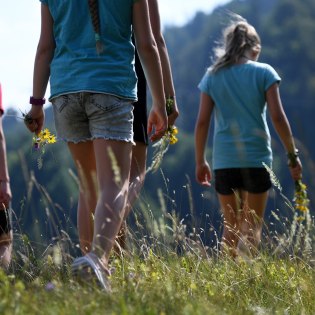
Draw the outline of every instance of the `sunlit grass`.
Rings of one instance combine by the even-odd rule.
[[[65,231],[60,230],[55,219],[57,210],[47,191],[32,178],[32,189],[37,189],[41,194],[44,201],[46,215],[50,222],[54,236],[50,245],[43,248],[41,244],[32,242],[21,230],[15,230],[14,259],[8,272],[0,271],[0,314],[234,314],[315,314],[315,296],[314,287],[315,279],[313,246],[314,240],[314,220],[310,216],[307,228],[298,230],[302,223],[294,217],[295,209],[289,199],[284,197],[283,201],[292,213],[292,217],[285,222],[275,209],[273,216],[283,228],[283,231],[265,233],[261,250],[256,257],[235,260],[218,252],[219,237],[212,245],[204,245],[203,240],[204,227],[200,227],[194,217],[190,226],[176,214],[176,206],[169,194],[160,189],[157,193],[159,201],[159,211],[153,211],[145,200],[141,198],[134,212],[135,224],[128,230],[128,251],[117,256],[113,255],[110,261],[112,294],[104,293],[91,284],[83,286],[72,279],[70,272],[70,265],[78,247]],[[195,212],[192,203],[189,207],[192,217]],[[306,236],[310,247],[304,248]],[[186,193],[190,193],[188,181]]]

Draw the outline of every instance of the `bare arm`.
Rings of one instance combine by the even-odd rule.
[[[283,108],[281,100],[279,91],[279,87],[277,83],[275,83],[267,90],[266,94],[266,98],[268,106],[268,110],[274,127],[281,140],[284,147],[287,153],[291,154],[295,154],[296,148],[295,143],[293,138],[291,128]],[[295,165],[290,165],[290,171],[294,180],[300,179],[302,171],[302,166],[298,157]]]
[[[150,24],[148,6],[146,0],[140,0],[134,3],[133,14],[133,23],[136,45],[146,78],[151,92],[153,103],[148,120],[148,132],[150,135],[154,128],[155,130],[154,134],[150,137],[152,141],[156,141],[163,136],[167,126],[167,119],[165,107],[165,99],[163,87],[163,82],[161,65],[158,50],[153,35]]]
[[[42,3],[41,8],[41,32],[39,41],[36,53],[34,65],[33,80],[33,98],[43,98],[45,94],[50,74],[50,64],[53,57],[55,47],[55,43],[53,33],[53,20],[48,7]],[[40,132],[43,126],[44,122],[44,112],[42,106],[34,106],[34,104],[28,114],[34,121],[26,126],[32,131],[37,133]]]
[[[168,53],[163,34],[162,35],[160,17],[159,13],[158,2],[157,0],[148,0],[150,19],[152,30],[158,49],[161,62],[163,79],[165,96],[168,97],[174,97],[174,105],[173,112],[168,116],[169,121],[169,125],[173,125],[179,114],[175,96],[175,92],[172,75],[171,67]]]
[[[9,203],[12,197],[10,186],[10,185],[7,161],[6,149],[6,145],[2,124],[2,118],[0,113],[0,212],[2,209],[2,202],[7,208],[9,205]]]
[[[203,185],[210,186],[211,174],[211,170],[208,163],[206,159],[206,144],[207,144],[209,128],[213,109],[214,107],[214,103],[211,97],[205,93],[201,93],[199,109],[198,117],[196,122],[195,131],[195,150],[196,172],[196,178],[197,182]]]

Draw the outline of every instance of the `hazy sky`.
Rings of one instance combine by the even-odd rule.
[[[39,35],[40,21],[40,4],[38,0],[18,0],[18,5],[16,1],[6,1],[2,0],[0,7],[0,40],[1,44],[0,55],[0,81],[2,85],[3,103],[6,108],[11,107],[24,111],[29,108],[28,100],[32,92],[32,77],[34,57]],[[225,4],[231,0],[159,0],[160,14],[163,25],[173,25],[180,26],[192,19],[197,11],[201,11],[210,13],[216,6]],[[48,87],[46,97],[48,97],[50,92]]]

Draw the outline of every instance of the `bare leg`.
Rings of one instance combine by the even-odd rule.
[[[79,195],[77,217],[77,221],[80,246],[82,253],[85,254],[91,250],[91,245],[93,237],[93,216],[97,202],[97,195],[98,191],[96,173],[96,167],[94,149],[92,141],[85,142],[81,142],[77,144],[69,143],[68,146],[76,165],[78,173],[80,186],[79,189]]]
[[[136,146],[133,146],[132,151],[132,156],[130,174],[128,201],[125,212],[124,219],[126,219],[129,214],[131,210],[132,206],[139,196],[141,190],[143,186],[146,172],[146,167],[147,147],[144,143],[140,142],[136,142]]]
[[[137,199],[143,186],[146,172],[146,167],[147,147],[144,143],[140,142],[136,142],[136,146],[132,146],[132,154],[130,174],[129,187],[128,197],[127,204],[125,210],[124,216],[124,220],[122,224],[118,235],[116,241],[120,247],[121,248],[115,248],[116,253],[120,254],[121,249],[126,249],[126,237],[127,229],[126,220],[131,210],[134,203]]]
[[[129,177],[131,161],[132,144],[120,141],[116,141],[100,139],[94,140],[94,147],[97,171],[98,186],[100,190],[95,212],[94,231],[92,247],[92,252],[102,259],[103,265],[107,265],[110,253],[124,217],[124,212],[127,202],[129,183]]]
[[[224,225],[222,239],[222,245],[224,250],[225,250],[234,257],[236,255],[236,251],[240,235],[239,212],[242,203],[240,197],[237,192],[233,193],[235,194],[225,195],[218,194],[218,196],[224,220]]]
[[[11,232],[2,234],[0,236],[0,267],[7,269],[9,266],[11,261],[12,251],[12,247],[13,235],[12,230]]]
[[[247,245],[249,250],[252,254],[256,253],[261,240],[261,236],[263,224],[263,219],[266,205],[268,197],[268,192],[254,194],[252,193],[244,192],[243,197],[245,201],[242,214],[241,223],[241,232],[242,238]]]

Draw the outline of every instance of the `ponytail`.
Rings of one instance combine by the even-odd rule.
[[[100,55],[102,54],[104,50],[104,46],[101,40],[100,33],[100,22],[99,13],[98,0],[88,0],[89,9],[91,17],[91,19],[94,31],[96,46],[96,50],[98,55]]]
[[[213,72],[217,72],[220,69],[231,65],[237,63],[247,50],[260,50],[260,40],[259,36],[253,26],[249,24],[244,20],[234,24],[230,26],[224,30],[224,42],[223,47],[216,48],[215,51],[217,59],[213,65],[210,70]]]

